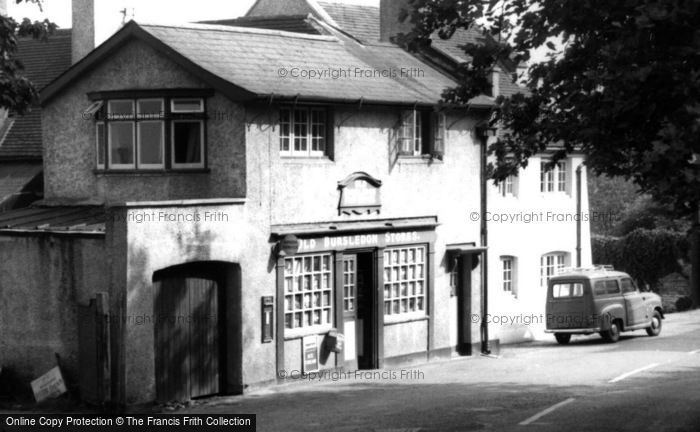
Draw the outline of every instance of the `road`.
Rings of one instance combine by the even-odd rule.
[[[700,431],[700,310],[687,313],[667,315],[660,337],[648,337],[644,331],[626,333],[617,344],[604,343],[598,336],[574,337],[568,346],[558,346],[554,340],[502,347],[499,358],[477,356],[419,365],[404,369],[404,379],[400,378],[402,369],[377,371],[377,378],[353,375],[329,377],[311,382],[297,382],[273,387],[243,396],[214,398],[178,413],[256,413],[259,431],[476,431],[480,430],[533,431],[587,430],[642,431]]]

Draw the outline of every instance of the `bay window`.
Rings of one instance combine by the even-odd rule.
[[[139,170],[202,169],[206,167],[205,158],[206,153],[205,132],[206,118],[204,97],[158,97],[151,91],[142,97],[124,97],[118,91],[111,95],[97,94],[103,98],[91,106],[96,119],[96,165],[99,170]],[[121,92],[127,96],[135,92]]]

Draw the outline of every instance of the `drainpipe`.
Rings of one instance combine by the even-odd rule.
[[[579,269],[581,266],[581,243],[582,205],[581,191],[582,187],[581,181],[582,165],[579,165],[576,169],[576,210],[577,214],[576,223],[576,265]]]
[[[480,225],[480,233],[481,247],[487,248],[488,242],[487,221],[486,223],[487,205],[487,146],[488,136],[495,136],[495,130],[487,126],[477,127],[477,134],[480,140],[480,210],[481,214]],[[482,265],[481,292],[482,304],[480,330],[481,338],[481,353],[487,355],[491,353],[489,342],[489,337],[487,317],[488,313],[488,250],[482,251]]]

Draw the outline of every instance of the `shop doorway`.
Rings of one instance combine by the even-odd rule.
[[[359,369],[373,369],[378,367],[378,333],[377,313],[379,309],[377,304],[378,294],[376,286],[375,260],[372,252],[345,254],[343,260],[343,290],[344,326],[347,337],[346,342],[350,345],[346,349],[345,361],[353,364]]]
[[[457,335],[458,340],[457,347],[457,352],[461,355],[471,355],[472,353],[472,286],[472,269],[478,265],[479,260],[477,256],[472,254],[462,254],[454,256],[454,264],[456,271],[454,283],[456,291],[457,301],[458,330]]]

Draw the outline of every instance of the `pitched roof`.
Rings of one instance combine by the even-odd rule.
[[[276,17],[262,16],[253,16],[230,19],[203,21],[199,22],[201,24],[209,24],[258,28],[287,31],[291,32],[311,34],[321,34],[318,28],[313,26],[309,20],[307,20],[308,15],[285,15]]]
[[[0,165],[0,210],[5,208],[5,203],[23,192],[24,188],[38,175],[41,173],[43,167],[41,162],[19,162],[15,163],[7,162]]]
[[[42,88],[71,65],[71,29],[64,30],[58,30],[45,41],[28,38],[22,38],[18,40],[18,55],[24,67],[24,74],[34,85],[37,90]],[[0,159],[40,159],[42,155],[42,139],[40,106],[34,105],[29,113],[9,119],[11,123],[7,131],[0,135]]]
[[[158,25],[138,24],[132,21],[99,47],[42,90],[42,102],[47,102],[87,70],[106,59],[119,47],[135,38],[145,42],[233,100],[278,99],[355,103],[361,100],[365,103],[408,105],[434,105],[440,101],[443,89],[454,86],[455,82],[437,70],[396,46],[389,44],[364,46],[338,33],[333,36],[322,36],[270,30],[201,24],[174,25]],[[292,77],[294,73],[308,72],[320,73],[321,78]],[[473,101],[475,107],[492,103],[488,97]]]
[[[379,8],[372,6],[354,5],[331,2],[317,2],[335,22],[342,29],[363,42],[377,42],[380,38],[380,19]]]

